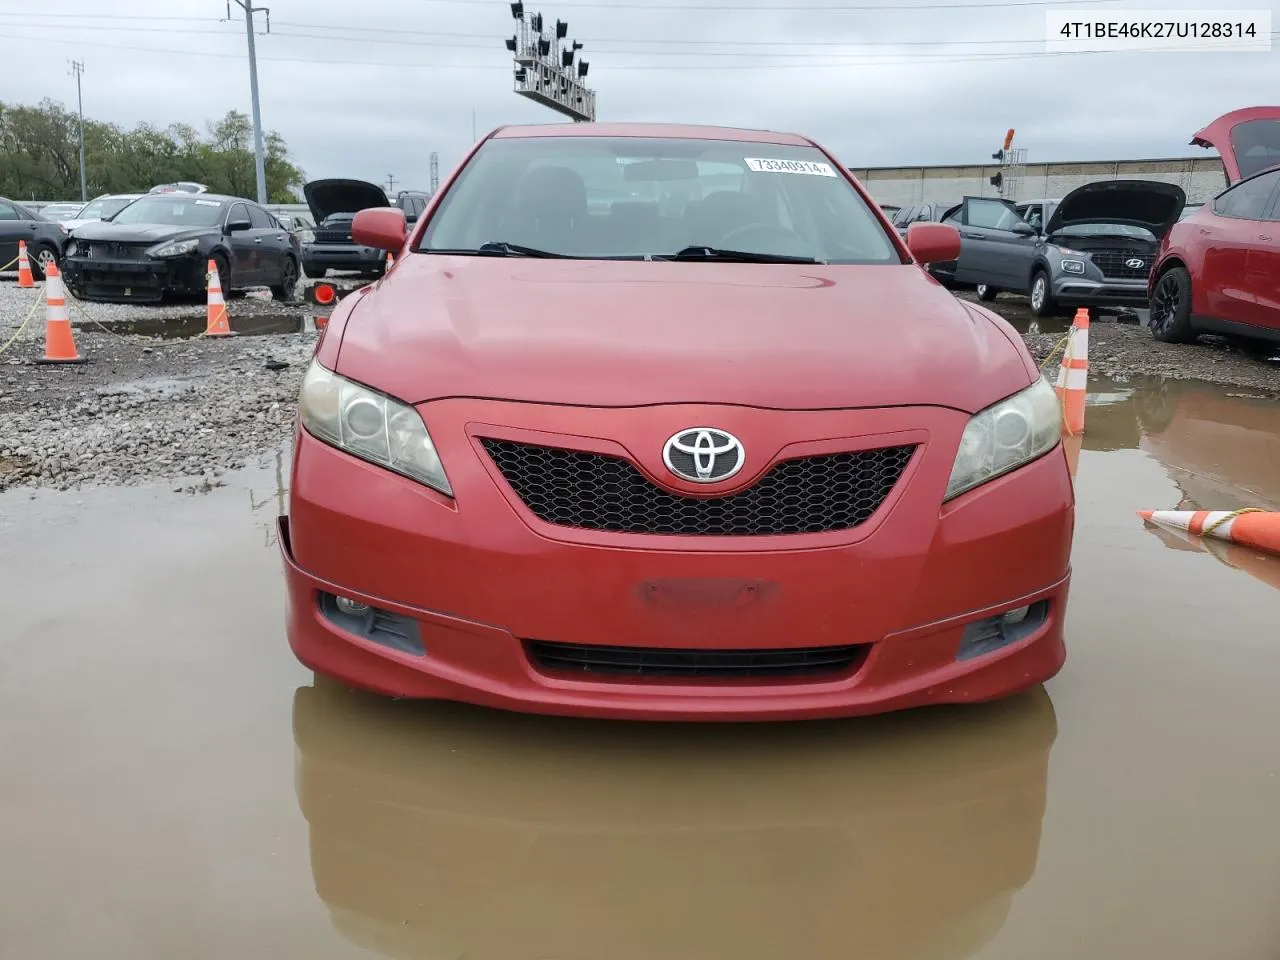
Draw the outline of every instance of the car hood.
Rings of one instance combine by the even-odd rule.
[[[1280,106],[1255,106],[1235,110],[1220,116],[1195,134],[1190,142],[1194,146],[1216,149],[1221,156],[1229,185],[1273,166],[1280,165]]]
[[[1186,201],[1185,192],[1178,185],[1156,181],[1136,180],[1110,180],[1086,184],[1068,193],[1056,206],[1045,228],[1045,234],[1050,235],[1063,228],[1094,224],[1115,224],[1146,228],[1160,239],[1176,221]]]
[[[337,372],[412,403],[453,396],[593,406],[635,406],[665,403],[720,403],[791,409],[929,404],[974,412],[1029,385],[1035,368],[1013,329],[992,314],[959,301],[914,264],[853,266],[717,264],[664,262],[544,260],[412,254],[358,301],[344,327],[337,362]]]
[[[304,195],[309,208],[317,224],[321,223],[325,218],[336,213],[354,213],[363,209],[389,206],[390,202],[381,187],[369,182],[350,179],[325,179],[309,182],[304,185]]]
[[[217,233],[218,227],[198,227],[138,224],[117,224],[107,221],[90,221],[75,230],[74,238],[78,240],[135,243],[183,239]]]

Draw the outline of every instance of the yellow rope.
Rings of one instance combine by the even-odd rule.
[[[38,295],[26,317],[15,333],[0,349],[0,354],[3,354],[18,338],[29,322],[31,318],[35,313],[41,302],[41,298]]]
[[[0,271],[6,271],[20,260],[20,255],[16,257],[7,264],[0,266]]]
[[[1267,512],[1253,507],[1235,510],[1220,518],[1212,524],[1206,526],[1201,532],[1201,536],[1208,536],[1223,525],[1244,514]]]

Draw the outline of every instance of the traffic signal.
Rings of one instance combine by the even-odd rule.
[[[989,179],[990,184],[998,190],[1001,188],[1003,180],[1002,173],[998,171],[991,177]]]
[[[1004,158],[1004,151],[1005,150],[1001,149],[991,155],[993,160],[1000,162],[1002,162]]]

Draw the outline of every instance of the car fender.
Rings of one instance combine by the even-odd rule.
[[[1051,283],[1054,277],[1054,270],[1047,257],[1042,253],[1036,255],[1033,261],[1026,277],[1025,286],[1028,293],[1030,292],[1032,281],[1037,271],[1042,269],[1048,274]]]

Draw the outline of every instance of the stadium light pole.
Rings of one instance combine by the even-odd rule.
[[[512,15],[517,24],[517,32],[505,40],[505,47],[513,56],[514,89],[517,94],[547,107],[578,122],[593,122],[596,118],[596,92],[585,85],[589,64],[578,56],[583,45],[575,40],[567,46],[561,45],[568,35],[568,22],[556,20],[553,29],[545,30],[542,13],[526,14],[524,0],[515,0],[509,4]]]
[[[270,33],[269,7],[253,7],[251,0],[228,0],[227,9],[230,20],[230,3],[234,2],[244,11],[247,37],[251,93],[252,115],[255,143],[255,163],[257,202],[263,205],[267,204],[264,145],[261,122],[253,14],[259,12],[266,14],[267,33]]]

